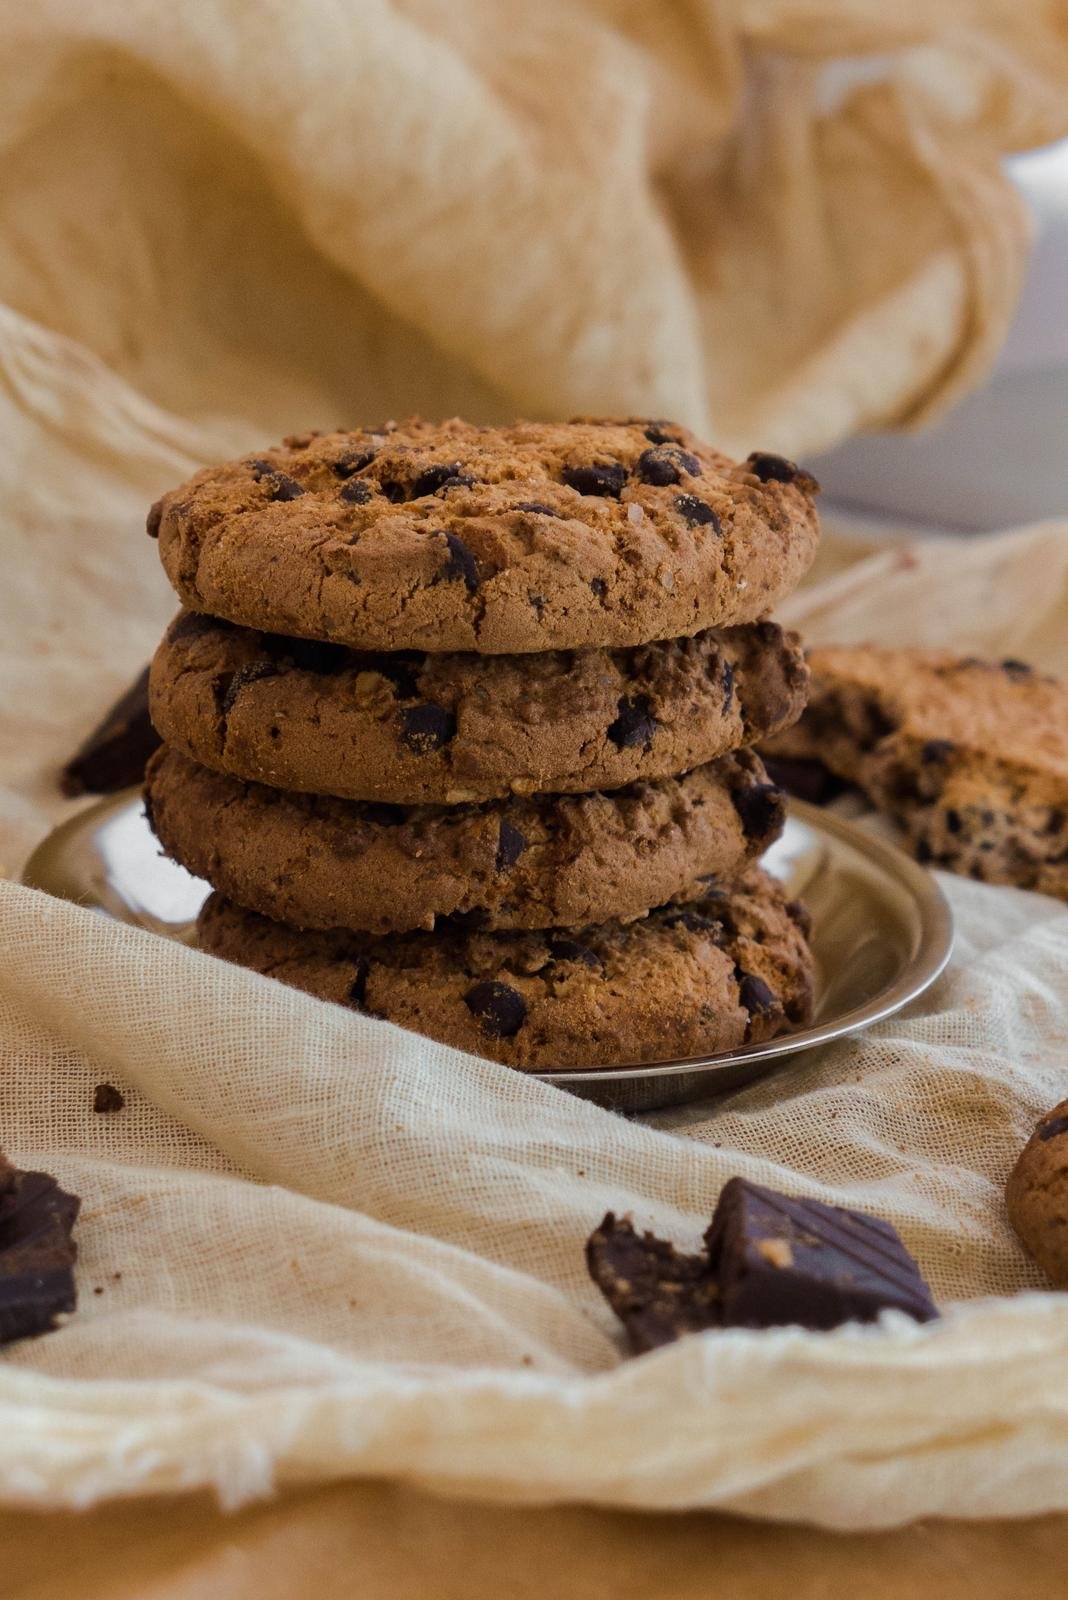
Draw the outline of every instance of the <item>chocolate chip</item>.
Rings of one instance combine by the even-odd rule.
[[[657,448],[644,451],[639,457],[635,468],[636,474],[643,482],[656,486],[666,486],[680,482],[683,473],[692,476],[699,475],[701,468],[697,458],[684,450],[677,448]]]
[[[577,941],[566,938],[549,939],[548,947],[550,956],[556,961],[578,963],[594,969],[599,969],[603,967],[602,959],[589,947]]]
[[[352,478],[343,484],[339,492],[339,499],[351,504],[367,504],[373,496],[373,488],[366,480],[358,478]]]
[[[527,1007],[522,995],[511,986],[495,980],[487,980],[474,985],[462,998],[474,1016],[479,1020],[485,1033],[495,1038],[510,1038],[516,1035],[526,1019]]]
[[[723,690],[723,714],[729,713],[732,708],[734,698],[734,687],[735,679],[733,665],[724,658],[722,666]]]
[[[558,519],[562,519],[562,513],[542,503],[536,502],[521,502],[516,505],[513,510],[534,514],[546,515]]]
[[[747,459],[747,466],[763,482],[773,481],[788,484],[795,484],[806,492],[812,494],[818,493],[820,486],[813,476],[793,462],[778,455],[765,452],[753,452]]]
[[[439,750],[453,739],[457,731],[456,716],[444,708],[431,702],[424,702],[401,711],[402,736],[406,745],[416,754],[425,755]]]
[[[1000,663],[1002,670],[1011,677],[1028,677],[1033,675],[1033,669],[1030,664],[1015,658],[1005,658]]]
[[[652,443],[656,445],[672,444],[681,445],[683,439],[676,433],[666,432],[663,426],[654,423],[644,429],[644,436]]]
[[[121,1091],[111,1084],[102,1083],[95,1086],[93,1100],[93,1112],[100,1114],[110,1114],[115,1113],[123,1109],[125,1105],[125,1100]]]
[[[722,528],[718,516],[711,506],[694,495],[686,494],[675,497],[674,507],[683,517],[689,526],[711,526],[717,534],[722,534]]]
[[[163,509],[163,499],[161,498],[151,506],[146,519],[146,531],[149,537],[154,539],[158,538]]]
[[[1041,1141],[1047,1141],[1068,1132],[1068,1116],[1061,1115],[1048,1121],[1041,1125],[1038,1131],[1038,1136]]]
[[[397,652],[368,658],[367,668],[383,677],[393,685],[400,699],[413,699],[419,692],[418,679],[426,658],[414,653],[409,654]]]
[[[465,543],[454,533],[446,532],[444,536],[449,552],[449,558],[442,575],[448,579],[462,580],[469,593],[475,593],[479,587],[480,582],[475,555]]]
[[[951,741],[942,739],[935,739],[925,742],[921,749],[920,756],[923,763],[928,764],[946,761],[954,754],[955,746]]]
[[[765,1017],[773,1015],[781,1009],[779,1000],[764,980],[755,975],[739,971],[739,1002],[752,1016]]]
[[[768,838],[781,828],[785,818],[786,800],[784,792],[774,783],[757,783],[733,790],[731,797],[746,836],[749,840],[762,840]]]
[[[448,483],[457,480],[469,486],[474,480],[461,474],[459,461],[446,464],[436,464],[426,468],[412,482],[409,493],[412,500],[436,493]]]
[[[347,1002],[352,1008],[362,1011],[365,1006],[367,985],[370,969],[370,965],[366,958],[360,957],[355,960],[355,974],[348,991]]]
[[[599,598],[603,598],[607,592],[607,584],[605,580],[601,578],[593,578],[590,582],[590,588],[594,595]]]
[[[963,824],[960,812],[953,808],[949,808],[945,814],[945,820],[947,829],[951,834],[960,834]]]
[[[272,502],[286,502],[294,500],[306,493],[305,488],[289,475],[271,466],[269,462],[258,460],[250,463],[253,471],[253,477],[264,485]]]
[[[622,696],[618,702],[618,717],[607,728],[607,735],[617,747],[621,749],[650,744],[660,724],[651,714],[651,703],[647,695]]]
[[[529,842],[521,831],[502,818],[499,825],[499,835],[495,866],[498,873],[511,869],[526,849]]]
[[[618,498],[627,480],[627,470],[619,463],[568,466],[562,473],[562,481],[582,495]]]
[[[920,838],[915,842],[914,852],[916,860],[921,864],[927,865],[932,862],[934,855],[933,849],[926,839]]]
[[[348,452],[335,459],[331,464],[332,469],[340,478],[348,478],[367,467],[375,458],[375,450],[364,450]]]
[[[223,696],[221,710],[224,717],[229,715],[239,694],[243,688],[256,681],[278,675],[278,670],[275,664],[267,659],[259,659],[240,667],[230,678]]]

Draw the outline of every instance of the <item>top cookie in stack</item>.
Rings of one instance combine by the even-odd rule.
[[[148,768],[148,810],[166,850],[217,888],[200,921],[204,946],[322,994],[519,1067],[567,1067],[705,1053],[769,1035],[805,1014],[812,979],[801,913],[753,863],[782,827],[783,801],[748,747],[794,721],[804,705],[807,678],[797,639],[761,618],[805,573],[818,539],[813,480],[780,457],[756,454],[739,466],[671,424],[639,420],[479,428],[457,421],[293,437],[266,453],[204,471],[154,506],[148,524],[183,606],[152,666],[152,716],[166,744]]]

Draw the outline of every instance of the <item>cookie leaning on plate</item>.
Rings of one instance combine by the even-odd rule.
[[[1059,1287],[1068,1288],[1068,1100],[1056,1106],[1042,1118],[1017,1161],[1007,1183],[1006,1197],[1009,1220],[1021,1241],[1038,1264]]]
[[[456,420],[437,425],[411,420],[374,429],[294,436],[273,449],[201,472],[153,506],[148,524],[171,582],[187,607],[258,629],[370,649],[521,653],[589,646],[628,646],[756,620],[795,587],[814,557],[818,536],[814,479],[780,457],[757,454],[737,464],[676,426],[643,420],[624,422],[519,423],[506,428],[481,428]]]
[[[525,793],[601,790],[683,772],[771,735],[797,718],[805,703],[809,679],[798,638],[768,621],[701,633],[697,637],[617,650],[549,651],[534,655],[371,653],[258,632],[185,611],[170,626],[151,665],[152,720],[169,744],[208,767],[285,789],[404,804],[455,803]]]
[[[528,797],[464,806],[400,807],[291,793],[223,776],[165,747],[148,764],[145,809],[167,853],[240,905],[301,928],[349,928],[383,933],[433,928],[440,918],[461,918],[469,928],[537,928],[634,919],[657,905],[686,894],[697,879],[732,882],[780,835],[785,818],[785,795],[768,782],[758,757],[743,751],[679,777],[640,783],[609,793]]]
[[[866,647],[813,649],[809,655],[813,686],[808,709],[796,725],[764,745],[769,757],[819,761],[837,776],[855,784],[904,827],[918,859],[991,883],[1014,884],[1068,899],[1068,688],[1017,660],[991,661],[924,650],[894,650]]]
[[[768,1038],[809,1018],[814,968],[806,940],[807,916],[766,873],[754,868],[735,889],[681,906],[667,906],[630,925],[606,924],[573,932],[477,933],[434,931],[381,938],[349,933],[301,932],[238,908],[216,894],[208,899],[198,922],[200,948],[326,999],[391,1021],[462,1049],[526,1070],[561,1070],[711,1054]]]

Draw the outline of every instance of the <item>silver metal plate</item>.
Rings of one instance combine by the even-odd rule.
[[[895,847],[840,816],[794,801],[784,834],[763,861],[813,913],[812,947],[816,965],[815,1012],[810,1026],[767,1042],[716,1056],[537,1075],[543,1079],[617,1110],[638,1112],[714,1095],[755,1079],[798,1054],[867,1027],[911,1003],[937,978],[949,959],[953,936],[951,911],[934,878]],[[24,883],[140,927],[193,943],[194,922],[209,887],[161,855],[145,820],[137,791],[129,791],[88,807],[56,828],[33,853],[23,873]]]

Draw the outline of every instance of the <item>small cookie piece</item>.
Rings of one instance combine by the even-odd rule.
[[[204,765],[279,788],[403,804],[456,803],[536,792],[581,792],[684,772],[772,734],[801,714],[809,682],[798,638],[768,621],[628,650],[556,651],[533,656],[369,654],[321,643],[271,636],[184,612],[171,624],[152,665],[152,717],[168,743]]]
[[[941,652],[854,647],[813,649],[809,657],[813,680],[809,706],[800,723],[763,745],[771,759],[816,759],[842,779],[857,785],[904,828],[917,859],[990,883],[1012,884],[1068,899],[1068,687],[1016,660],[988,661]]]
[[[111,794],[140,783],[149,757],[161,742],[150,720],[148,704],[149,667],[145,667],[131,686],[112,707],[62,770],[59,786],[65,796],[75,797],[85,794]]]
[[[18,1171],[8,1167],[6,1180],[0,1172],[0,1344],[48,1332],[55,1327],[60,1316],[75,1310],[76,1298],[73,1270],[78,1249],[70,1235],[81,1205],[79,1198],[60,1189],[56,1179],[45,1173]]]
[[[1068,1099],[1056,1106],[1042,1118],[1018,1159],[1007,1182],[1006,1197],[1009,1220],[1024,1247],[1057,1287],[1068,1289]]]
[[[648,1232],[640,1236],[627,1218],[618,1220],[610,1212],[587,1241],[587,1264],[590,1275],[624,1325],[635,1352],[644,1353],[692,1332],[740,1327],[758,1329],[791,1324],[820,1332],[850,1321],[871,1321],[890,1308],[923,1322],[938,1316],[927,1285],[892,1225],[880,1218],[813,1200],[786,1195],[736,1176],[722,1190],[700,1254],[687,1255]]]
[[[431,928],[444,917],[481,929],[545,928],[633,918],[690,892],[695,881],[733,882],[780,835],[785,819],[785,796],[767,781],[758,757],[744,751],[675,779],[636,784],[610,793],[519,798],[476,805],[407,808],[288,793],[215,773],[164,747],[150,764],[146,778],[146,811],[167,853],[238,904],[299,928],[342,928],[385,933]]]
[[[812,958],[805,939],[806,913],[761,869],[752,869],[737,889],[661,909],[630,925],[608,924],[577,930],[499,934],[440,930],[381,938],[356,934],[301,932],[238,908],[218,895],[209,897],[198,920],[200,948],[331,1001],[374,1015],[462,1049],[526,1070],[558,1070],[708,1055],[769,1038],[810,1016],[813,978]]]
[[[639,419],[477,427],[456,419],[436,425],[412,419],[374,429],[303,435],[256,455],[204,470],[153,506],[148,522],[169,577],[184,605],[246,626],[365,649],[521,653],[592,646],[628,646],[758,619],[796,586],[814,557],[818,536],[814,479],[787,461],[762,454],[737,464],[673,424]]]

